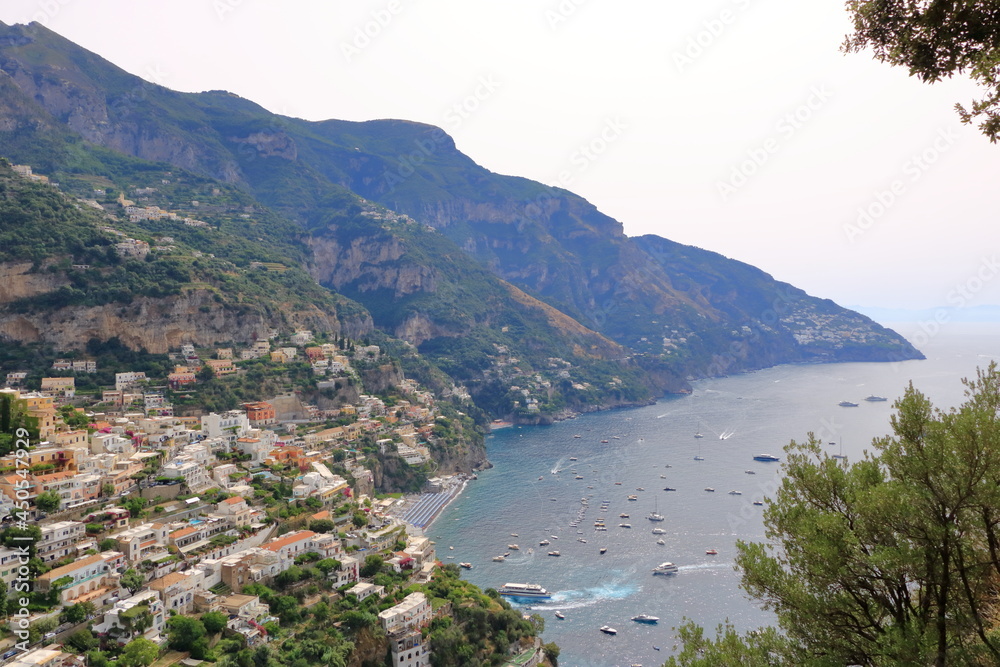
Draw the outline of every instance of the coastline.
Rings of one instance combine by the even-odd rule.
[[[425,493],[406,497],[406,505],[395,515],[409,527],[425,533],[445,509],[460,496],[465,489],[469,481],[477,479],[476,474],[470,475],[460,473],[450,480],[446,487],[436,493]]]

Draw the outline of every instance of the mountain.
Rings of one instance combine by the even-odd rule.
[[[895,360],[922,356],[897,334],[859,314],[810,296],[748,265],[654,236],[628,238],[620,224],[574,193],[524,179],[492,173],[462,153],[440,128],[402,120],[312,122],[280,116],[227,92],[179,93],[141,80],[37,24],[0,27],[0,130],[4,155],[49,175],[67,192],[83,197],[99,183],[130,196],[138,190],[162,208],[191,210],[195,201],[227,215],[236,200],[259,218],[255,238],[282,248],[280,263],[303,270],[346,302],[362,304],[376,328],[398,339],[469,388],[479,403],[495,416],[545,414],[646,401],[665,391],[684,390],[687,378],[741,371],[785,362]],[[240,271],[249,270],[250,252],[233,262]],[[176,178],[198,186],[162,187]]]

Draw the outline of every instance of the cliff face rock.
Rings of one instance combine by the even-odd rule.
[[[23,298],[29,298],[52,291],[69,284],[64,274],[46,273],[29,273],[33,265],[30,261],[25,263],[0,263],[0,304],[5,304]]]
[[[233,137],[229,140],[234,143],[250,147],[263,157],[279,157],[291,161],[296,160],[298,156],[297,147],[293,139],[283,132],[255,132],[244,138]]]
[[[311,237],[308,242],[313,252],[312,276],[320,283],[341,291],[350,286],[358,292],[373,292],[377,290],[387,290],[396,298],[421,292],[434,293],[438,287],[433,267],[419,265],[402,259],[406,250],[397,239],[390,237],[379,239],[360,237],[344,243],[331,236]]]

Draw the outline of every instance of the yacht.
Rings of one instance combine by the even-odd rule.
[[[552,551],[548,552],[548,554],[549,556],[553,556],[557,557],[561,555],[559,551]]]
[[[467,569],[472,569],[472,564],[467,562],[462,562],[458,564],[460,565],[460,567]]]
[[[858,407],[859,405],[860,404],[849,401],[845,400],[838,403],[838,405],[842,407]]]
[[[742,492],[737,490],[732,490],[728,492],[730,496],[731,495],[742,495]]]
[[[574,456],[569,458],[570,461],[577,461],[578,459],[578,458]]]
[[[663,562],[651,571],[655,575],[665,575],[676,574],[678,571],[678,566],[670,562]]]
[[[706,487],[704,490],[707,492],[713,492],[716,490],[712,487]]]
[[[703,461],[705,460],[703,456],[699,455],[696,455],[694,458],[695,461]]]
[[[520,549],[519,545],[515,544],[509,544],[508,543],[507,548],[511,550],[518,550]]]
[[[717,555],[718,551],[713,548],[711,548],[706,550],[706,555]]]
[[[657,522],[661,522],[665,520],[664,516],[658,513],[658,504],[654,496],[654,509],[651,513],[647,515],[647,519],[651,521]]]
[[[637,495],[632,494],[634,495],[629,495],[627,498],[628,501],[637,501]]]
[[[704,436],[701,432],[694,434],[694,438],[703,438]]]
[[[548,540],[543,540],[539,542],[540,547],[541,546],[545,546],[550,544],[550,541]]]
[[[666,531],[663,529],[658,527],[651,530],[652,534],[666,534]]]
[[[505,560],[505,556],[501,555],[499,555],[492,558],[492,561],[497,562],[504,562]]]
[[[881,402],[888,401],[886,397],[874,395],[870,395],[863,400],[871,402]]]
[[[753,457],[753,460],[757,461],[768,462],[776,462],[781,461],[779,457],[768,454],[758,454]]]
[[[756,473],[756,471],[750,469],[746,469],[748,470],[745,470],[745,474],[755,475]]]
[[[753,500],[753,505],[758,506],[763,506],[764,504],[764,502],[759,500],[755,500],[754,502]]]
[[[497,590],[502,595],[516,597],[542,599],[547,599],[551,598],[551,594],[541,586],[536,584],[516,583],[506,583]]]
[[[676,488],[670,487],[666,487],[662,490],[667,491],[676,491]]]
[[[656,541],[656,544],[661,545],[665,545],[665,541],[661,538]]]
[[[627,523],[621,523],[620,522],[619,527],[626,528],[632,528],[631,524]]]
[[[609,626],[605,625],[606,626],[601,626],[600,631],[606,634],[612,635],[616,635],[617,634],[617,630]]]
[[[620,518],[630,518],[630,515],[627,513],[620,513]]]
[[[601,547],[599,551],[600,554],[603,555],[607,552],[607,547]]]
[[[560,611],[556,611],[554,615],[555,615],[556,618],[561,620],[565,619],[565,615],[561,612]]]
[[[637,622],[641,623],[654,624],[660,621],[658,617],[645,614],[641,614],[631,618],[631,620]]]

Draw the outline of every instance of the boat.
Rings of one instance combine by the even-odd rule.
[[[540,547],[541,546],[545,546],[550,544],[550,541],[548,540],[543,540],[539,542]]]
[[[621,523],[620,522],[619,527],[626,528],[632,528],[631,524],[627,523]]]
[[[583,436],[579,434],[575,434],[573,437],[578,439],[582,437]]]
[[[511,533],[510,536],[514,537],[518,537],[520,536],[516,533]]]
[[[678,571],[678,566],[670,562],[663,562],[651,571],[655,575],[665,575],[676,574]]]
[[[553,556],[557,557],[561,555],[559,551],[552,551],[548,552],[548,554],[549,556]]]
[[[781,461],[779,457],[768,454],[758,454],[753,457],[753,460],[757,461],[768,462],[776,462]]]
[[[525,598],[546,599],[551,598],[551,594],[541,586],[536,584],[518,583],[506,583],[497,590],[500,595]]]
[[[840,450],[838,454],[833,454],[831,458],[843,460],[848,458],[847,457],[843,452],[843,442],[841,439],[840,446]]]
[[[452,550],[454,549],[454,546],[449,546],[449,549]]]
[[[641,623],[654,624],[660,621],[658,617],[645,614],[640,614],[633,617],[630,620]]]
[[[644,487],[637,487],[636,490],[640,491],[644,491]]]
[[[665,541],[661,538],[656,541],[656,544],[661,545],[665,545]]]
[[[460,567],[467,569],[472,569],[472,563],[462,562],[458,564],[460,565]]]
[[[609,626],[605,625],[606,626],[601,626],[600,631],[606,634],[612,635],[616,635],[617,634],[617,630]]]
[[[561,620],[565,619],[565,615],[561,612],[560,611],[556,611],[554,615],[555,615],[556,618]]]
[[[887,401],[886,397],[875,395],[870,395],[863,400],[873,402],[882,402]]]
[[[586,543],[587,541],[586,539],[582,538],[578,538],[577,541],[582,543]]]
[[[745,474],[755,475],[756,473],[756,471],[748,469],[746,471],[745,469]]]
[[[634,495],[629,495],[627,498],[628,501],[637,501],[637,495],[632,494]]]
[[[765,502],[758,500],[754,501],[753,500],[753,505],[758,506],[763,506]]]
[[[731,495],[742,495],[742,492],[737,490],[732,490],[728,492],[730,496]]]
[[[664,516],[658,513],[658,505],[654,496],[654,509],[647,517],[648,520],[656,522],[660,522],[665,520]]]
[[[706,487],[704,490],[707,492],[713,492],[716,490],[712,487]]]
[[[717,555],[718,551],[715,549],[707,549],[705,553],[708,555]]]
[[[694,434],[694,438],[703,438],[704,436],[701,432]]]
[[[666,487],[662,490],[667,491],[676,491],[676,488],[670,487]]]
[[[613,484],[618,485],[622,485],[622,483],[620,482],[616,482]]]
[[[705,460],[703,456],[699,455],[696,455],[694,458],[695,461],[703,461]]]
[[[569,458],[570,461],[577,461],[578,459],[578,458],[574,456]]]
[[[518,550],[520,549],[519,545],[515,544],[509,544],[508,543],[507,548],[511,550]]]
[[[838,405],[842,407],[858,407],[859,405],[860,404],[845,400],[838,403]]]
[[[578,475],[574,478],[577,480],[583,480],[584,478],[583,476],[579,475]]]
[[[602,547],[599,551],[600,554],[603,555],[607,552],[607,548],[606,547]]]
[[[627,513],[620,513],[620,518],[630,518],[630,515]]]
[[[610,442],[606,439],[602,439],[600,442],[602,443],[600,444],[607,444]]]
[[[492,561],[497,562],[504,562],[505,560],[505,556],[501,555],[492,558]]]
[[[662,479],[666,479],[666,475],[661,474],[660,477]]]
[[[666,531],[663,529],[658,527],[651,530],[652,534],[666,534]]]

